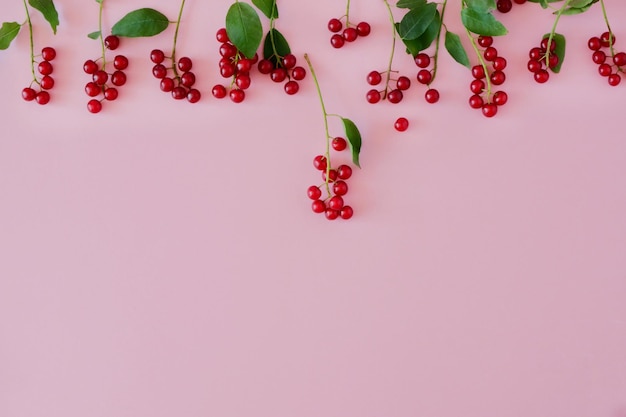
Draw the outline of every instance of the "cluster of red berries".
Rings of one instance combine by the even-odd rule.
[[[333,18],[328,21],[328,28],[333,34],[330,39],[331,45],[335,48],[342,48],[346,42],[354,42],[359,37],[365,37],[369,35],[371,31],[371,27],[369,23],[365,22],[361,22],[354,26],[347,21],[345,27],[340,19]]]
[[[114,59],[113,64],[115,71],[109,75],[106,70],[106,60],[101,67],[95,60],[87,60],[83,65],[84,72],[92,76],[92,80],[85,85],[85,91],[88,96],[93,98],[87,104],[88,111],[92,113],[99,113],[102,109],[102,100],[113,101],[117,99],[119,94],[117,88],[126,84],[127,78],[123,70],[127,68],[129,63],[128,59],[123,55],[117,55]],[[109,50],[114,50],[118,48],[120,41],[119,37],[113,35],[109,35],[104,39],[105,47]],[[96,99],[97,96],[102,96],[102,99]],[[112,85],[114,86],[109,86],[109,80]]]
[[[308,188],[307,193],[308,197],[312,200],[312,210],[316,213],[324,213],[327,220],[334,220],[340,217],[347,220],[353,216],[353,210],[351,206],[345,204],[344,197],[348,192],[348,185],[346,181],[352,176],[352,169],[349,165],[343,164],[334,169],[330,166],[327,158],[322,155],[318,155],[313,159],[313,164],[316,169],[321,171],[323,183],[321,186],[312,185]],[[345,139],[341,137],[336,137],[331,141],[332,148],[337,151],[342,151],[346,149],[347,143]],[[326,188],[327,197],[322,199],[322,188]]]
[[[48,91],[54,87],[54,80],[51,76],[53,70],[53,66],[50,61],[54,60],[56,56],[56,52],[54,48],[50,47],[44,47],[41,54],[42,59],[38,64],[37,69],[42,78],[33,80],[30,86],[23,89],[22,94],[23,99],[27,101],[31,101],[35,100],[38,104],[43,105],[47,104],[50,100],[50,95]],[[39,88],[38,92],[33,87],[33,83],[37,84]]]
[[[555,52],[557,46],[557,42],[555,38],[552,39],[548,48],[549,37],[546,37],[541,40],[540,46],[531,48],[529,52],[529,60],[527,64],[527,68],[533,75],[535,81],[539,83],[544,83],[548,81],[550,76],[548,69],[554,69],[559,63],[559,59]]]
[[[614,34],[610,32],[605,32],[599,37],[591,37],[588,42],[588,47],[593,51],[592,58],[593,62],[598,64],[598,71],[601,76],[606,77],[610,86],[616,86],[620,84],[621,80],[620,72],[623,73],[626,65],[626,52],[615,52],[613,49],[616,39]],[[601,48],[609,48],[609,55]]]
[[[216,84],[212,90],[212,94],[215,98],[222,99],[228,95],[233,102],[240,103],[245,100],[245,91],[250,87],[251,83],[250,71],[258,61],[258,56],[256,53],[252,59],[246,58],[230,40],[225,28],[220,28],[216,34],[216,39],[220,43],[219,52],[221,58],[219,62],[220,75],[224,78],[233,78],[229,88],[221,84]]]
[[[374,104],[386,99],[390,102],[396,104],[402,101],[403,97],[403,92],[409,89],[411,85],[411,82],[409,78],[405,76],[400,76],[396,79],[387,79],[384,90],[370,89],[366,94],[366,98],[367,102]],[[367,83],[372,86],[377,86],[383,81],[383,74],[388,77],[387,72],[370,71],[366,78]],[[390,81],[395,81],[395,89],[390,86]]]
[[[199,90],[193,87],[196,82],[196,76],[191,70],[194,65],[190,57],[182,57],[177,60],[174,56],[166,57],[164,52],[159,49],[153,49],[150,54],[150,60],[155,64],[152,69],[152,73],[154,77],[160,80],[160,90],[166,93],[170,93],[173,99],[178,100],[186,99],[191,103],[197,103],[201,98],[201,94]],[[172,65],[168,67],[163,64],[167,58]]]
[[[433,80],[433,70],[428,68],[431,66],[431,57],[427,54],[422,52],[417,55],[414,60],[416,65],[419,69],[417,75],[417,81],[421,84],[429,86]],[[425,93],[425,100],[429,103],[433,104],[439,101],[440,95],[437,89],[429,88]]]
[[[505,82],[506,78],[504,71],[507,65],[507,61],[504,57],[498,56],[498,51],[493,45],[493,38],[490,36],[478,36],[477,41],[478,45],[483,48],[483,56],[484,60],[491,63],[491,72],[487,66],[487,74],[485,70],[486,66],[480,65],[473,66],[471,70],[474,79],[470,82],[470,89],[473,94],[469,100],[470,107],[476,109],[481,109],[484,116],[489,117],[496,116],[499,106],[505,105],[508,100],[508,96],[505,91],[499,90],[492,93],[489,86],[497,86],[501,85]],[[490,82],[486,82],[487,77]]]
[[[510,12],[513,6],[513,2],[518,4],[522,4],[526,3],[527,0],[497,0],[496,5],[498,11],[502,13],[506,13]]]
[[[286,81],[284,85],[284,91],[289,95],[295,95],[299,90],[299,86],[298,82],[304,79],[306,75],[306,68],[297,65],[297,59],[295,55],[291,54],[288,54],[282,57],[273,57],[273,59],[263,59],[258,62],[258,69],[260,73],[269,75],[272,81],[279,83]]]

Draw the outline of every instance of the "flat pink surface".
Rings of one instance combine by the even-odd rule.
[[[626,415],[626,142],[624,124],[626,85],[610,88],[591,60],[586,40],[605,31],[599,6],[584,15],[563,18],[558,28],[570,41],[562,73],[540,86],[525,69],[528,51],[551,28],[553,17],[528,3],[500,17],[512,33],[495,44],[508,61],[506,89],[511,100],[493,120],[468,107],[470,73],[442,52],[437,86],[443,98],[434,106],[423,102],[424,86],[412,88],[401,105],[365,103],[366,73],[386,68],[392,32],[382,1],[353,1],[352,18],[371,22],[373,34],[338,51],[330,47],[326,21],[343,13],[343,1],[279,1],[281,18],[277,23],[300,59],[308,51],[316,67],[329,111],[354,119],[363,134],[362,170],[355,173],[347,199],[356,210],[353,220],[330,222],[311,212],[305,189],[319,180],[311,159],[324,151],[323,118],[310,76],[297,96],[287,97],[279,86],[256,73],[246,102],[239,105],[210,98],[210,87],[219,81],[216,31],[223,23],[229,1],[188,1],[178,51],[193,58],[204,99],[196,105],[176,102],[159,91],[147,55],[152,48],[171,48],[172,27],[156,38],[124,40],[119,51],[131,59],[128,84],[120,89],[120,99],[97,116],[86,113],[84,60],[98,57],[98,45],[85,35],[97,28],[97,5],[94,1],[58,0],[62,24],[55,38],[38,15],[33,16],[39,46],[56,46],[54,102],[45,107],[21,101],[20,90],[29,82],[28,41],[25,31],[0,58],[0,417],[618,417]],[[106,1],[105,26],[136,7],[155,7],[174,19],[178,1]],[[606,1],[619,48],[626,48],[626,1]],[[23,21],[21,1],[1,4],[0,19]],[[394,66],[414,79],[416,67],[400,47]],[[448,4],[447,27],[460,33],[457,1]],[[412,127],[403,134],[392,130],[397,116],[409,117]]]

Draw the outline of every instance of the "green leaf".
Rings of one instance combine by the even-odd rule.
[[[467,0],[467,7],[474,10],[479,12],[486,13],[496,9],[496,0]]]
[[[266,16],[270,19],[277,19],[279,16],[277,7],[276,0],[252,0],[252,3]]]
[[[398,33],[402,39],[416,39],[424,33],[435,17],[437,10],[437,5],[433,3],[427,3],[427,4],[409,11],[401,20]]]
[[[446,30],[445,39],[445,48],[455,61],[468,68],[470,68],[470,63],[469,58],[461,42],[459,35]]]
[[[559,73],[564,60],[566,48],[566,40],[564,36],[558,33],[554,33],[552,38],[552,42],[556,42],[556,47],[554,52],[558,58],[558,63],[555,67],[550,69],[555,73]],[[543,36],[543,38],[548,38],[550,34],[548,33]]]
[[[399,0],[396,5],[396,7],[401,8],[415,9],[415,8],[424,6],[426,4],[427,0]]]
[[[252,58],[258,49],[263,37],[263,28],[259,17],[255,10],[246,3],[235,2],[229,9],[226,16],[226,29],[228,36],[233,44],[248,58]]]
[[[430,47],[436,38],[438,34],[441,27],[441,20],[438,11],[435,17],[424,33],[416,39],[409,40],[407,39],[401,39],[406,47],[408,53],[414,57],[422,51]],[[396,23],[396,29],[399,25],[399,23]]]
[[[101,4],[103,0],[94,0],[99,4]]]
[[[29,0],[29,3],[32,7],[41,12],[44,17],[50,25],[55,35],[57,32],[57,28],[59,24],[59,20],[58,13],[52,0]]]
[[[349,119],[341,117],[344,127],[346,136],[351,150],[352,156],[352,160],[355,165],[360,168],[360,164],[359,159],[362,142],[361,135],[356,125]]]
[[[504,25],[497,20],[491,13],[480,13],[473,9],[465,8],[461,10],[461,16],[463,24],[470,32],[480,35],[487,36],[500,36],[504,35],[508,32]]]
[[[130,12],[113,25],[111,32],[113,35],[132,38],[137,37],[149,37],[154,36],[164,31],[169,25],[169,19],[159,11],[149,8],[142,8]]]
[[[579,1],[573,1],[570,3],[570,7],[566,8],[562,13],[564,15],[574,15],[586,12],[588,10],[596,3],[600,0],[581,0]],[[557,14],[558,12],[556,11],[552,14]],[[577,4],[576,6],[573,4]]]
[[[96,40],[96,39],[100,38],[101,34],[101,32],[99,31],[94,31],[96,32],[92,32],[87,35],[90,39],[92,39]]]
[[[0,28],[0,50],[6,50],[17,36],[22,26],[16,22],[4,22]]]
[[[266,35],[264,43],[263,53],[264,59],[269,60],[276,66],[280,59],[286,55],[291,53],[290,46],[285,38],[278,30],[274,28],[269,31]]]

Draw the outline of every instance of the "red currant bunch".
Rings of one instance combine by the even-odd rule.
[[[39,104],[44,105],[50,101],[50,95],[48,90],[52,89],[54,86],[54,80],[51,75],[53,72],[53,66],[50,62],[56,58],[56,52],[54,48],[50,47],[46,47],[42,49],[40,62],[33,62],[37,64],[37,70],[40,76],[40,77],[35,76],[30,86],[23,89],[22,94],[23,99],[27,101],[35,101]],[[38,89],[33,88],[33,84],[37,85]]]
[[[118,97],[118,91],[117,87],[123,86],[127,80],[124,70],[129,66],[129,61],[125,55],[118,55],[114,57],[113,63],[114,71],[111,73],[107,72],[105,57],[95,60],[87,60],[83,65],[83,69],[85,73],[91,76],[91,80],[85,86],[85,91],[87,96],[91,97],[87,105],[88,111],[92,113],[99,113],[102,109],[102,101],[115,101]],[[114,50],[118,48],[120,42],[118,36],[110,35],[104,39],[105,47],[109,50]],[[98,64],[101,60],[102,64]]]
[[[307,193],[308,197],[312,200],[312,210],[316,213],[324,213],[327,220],[334,220],[339,218],[346,219],[352,218],[353,214],[353,210],[351,206],[345,204],[344,198],[348,191],[348,186],[347,181],[352,175],[353,170],[349,165],[345,164],[340,165],[335,169],[330,166],[330,162],[326,156],[322,155],[317,155],[313,161],[314,167],[321,172],[323,184],[319,185],[312,185],[308,188]],[[334,150],[339,151],[345,150],[347,145],[345,138],[337,137],[332,140],[332,146]],[[324,189],[326,193],[326,197],[322,198]]]
[[[417,75],[417,79],[418,83],[423,84],[429,86],[433,81],[433,76],[432,61],[430,56],[423,52],[415,56],[414,60],[416,65],[419,69]],[[429,88],[425,94],[425,100],[429,103],[433,104],[439,101],[440,95],[437,89]]]
[[[221,27],[216,34],[216,39],[220,43],[219,52],[221,58],[219,62],[219,67],[220,73],[223,78],[231,78],[231,82],[229,88],[221,84],[216,84],[212,90],[212,95],[216,98],[220,99],[224,98],[228,95],[234,103],[241,103],[245,98],[245,91],[250,87],[251,83],[250,71],[258,61],[258,56],[256,53],[252,59],[246,58],[230,40],[225,28]]]
[[[620,73],[625,73],[626,59],[626,52],[616,52],[614,49],[616,39],[614,34],[608,31],[597,37],[591,37],[588,42],[588,47],[593,51],[592,56],[592,61],[598,65],[598,71],[601,76],[606,77],[610,86],[616,86],[620,84],[621,80]]]
[[[385,78],[384,88],[380,90],[375,88],[369,90],[366,94],[366,99],[368,103],[375,104],[385,99],[394,104],[400,103],[404,96],[403,92],[409,89],[411,85],[411,80],[405,76],[399,76],[396,78],[392,78],[393,71],[388,71],[380,72],[375,70],[368,73],[366,79],[367,83],[372,86],[377,86],[381,84]]]
[[[328,21],[328,30],[334,34],[331,35],[330,42],[334,48],[342,48],[346,42],[353,42],[360,37],[365,37],[369,35],[371,31],[371,27],[369,23],[364,21],[354,25],[346,18],[345,26],[342,20],[344,18],[333,18]]]
[[[508,100],[508,96],[505,91],[499,90],[492,92],[492,87],[501,85],[505,82],[506,78],[504,71],[507,65],[507,60],[503,57],[498,55],[498,51],[493,45],[493,37],[489,36],[480,36],[476,39],[478,44],[482,49],[482,54],[485,62],[490,63],[485,65],[476,65],[471,68],[473,79],[470,83],[470,90],[472,94],[469,100],[470,107],[476,109],[481,109],[483,114],[487,117],[492,117],[496,115],[499,107],[505,104]]]
[[[155,78],[160,80],[160,90],[171,95],[174,100],[181,100],[186,99],[191,103],[197,103],[201,98],[201,94],[199,90],[194,87],[196,80],[195,73],[191,71],[193,66],[193,61],[188,57],[182,57],[176,60],[175,56],[167,57],[163,51],[159,49],[153,49],[150,54],[150,60],[155,64],[152,69],[152,73]],[[169,65],[163,64],[167,60]]]
[[[513,6],[513,3],[522,4],[526,3],[527,0],[497,0],[496,5],[497,10],[502,13],[506,13],[510,12]]]
[[[548,69],[555,69],[559,63],[559,58],[555,52],[557,47],[557,41],[554,37],[549,43],[549,37],[544,37],[541,41],[539,46],[531,48],[529,52],[529,59],[527,66],[528,71],[532,73],[534,78],[537,83],[544,83],[548,81],[550,76]]]
[[[297,65],[297,57],[290,53],[280,57],[274,55],[268,59],[263,59],[258,62],[258,69],[260,73],[269,75],[272,81],[279,83],[284,82],[284,90],[287,95],[295,95],[299,90],[299,83],[297,82],[304,79],[306,75],[306,68]]]

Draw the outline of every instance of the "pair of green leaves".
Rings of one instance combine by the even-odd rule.
[[[57,28],[59,25],[59,20],[58,13],[54,4],[53,0],[29,0],[28,4],[35,9],[39,11],[50,25],[55,35],[57,32]],[[8,48],[12,42],[18,35],[22,26],[16,22],[4,22],[0,28],[0,50],[4,50]]]
[[[263,38],[263,28],[258,14],[254,8],[246,3],[237,1],[229,7],[226,17],[226,30],[230,40],[245,57],[252,58],[258,49]],[[261,12],[271,20],[277,19],[279,17],[276,0],[252,0],[252,2]],[[273,28],[267,35],[264,50],[264,55],[270,38],[270,46],[276,45],[273,49],[274,53],[279,47],[282,51],[290,49],[283,36]]]
[[[485,36],[501,36],[508,33],[506,27],[494,17],[492,13],[496,8],[496,0],[463,0],[463,6],[461,12],[461,18],[463,24],[467,30],[475,34]]]
[[[396,7],[409,9],[400,22],[396,24],[396,30],[406,47],[408,52],[414,57],[422,51],[428,48],[437,38],[442,28],[442,19],[435,3],[429,3],[425,0],[399,0]],[[444,45],[449,54],[458,62],[466,67],[470,66],[469,58],[462,44],[458,35],[446,29]]]

